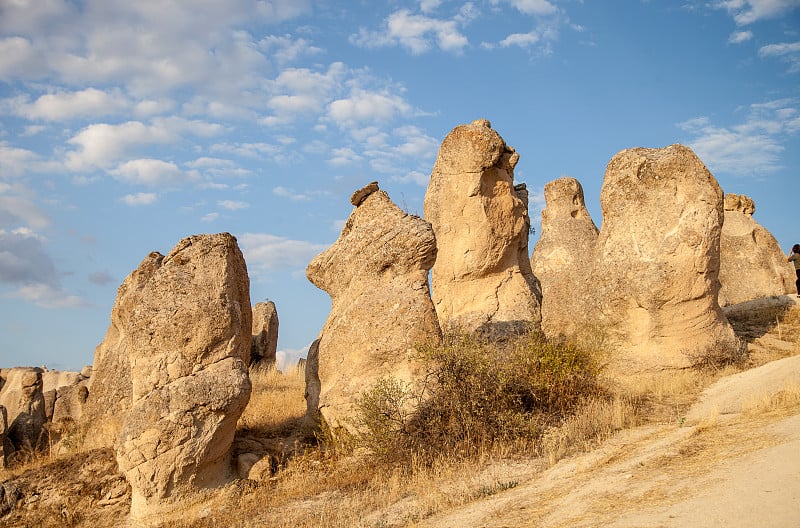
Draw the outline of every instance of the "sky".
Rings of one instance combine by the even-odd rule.
[[[228,231],[237,237],[249,267],[252,303],[273,299],[280,319],[279,358],[281,366],[293,364],[319,332],[330,310],[330,298],[307,281],[304,267],[337,239],[351,208],[351,192],[376,179],[400,208],[422,216],[422,201],[440,143],[453,127],[484,117],[521,156],[514,179],[528,184],[533,225],[539,231],[545,183],[566,175],[581,181],[590,213],[600,227],[599,195],[606,164],[621,149],[682,143],[693,148],[727,192],[750,195],[756,202],[755,219],[773,233],[785,251],[800,239],[800,0],[404,0],[335,2],[330,0],[84,0],[0,0],[0,367],[30,365],[75,370],[92,363],[94,350],[104,337],[118,286],[151,250],[165,254],[186,235]]]

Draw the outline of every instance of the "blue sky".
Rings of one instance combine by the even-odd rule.
[[[439,144],[452,127],[484,117],[521,155],[515,176],[531,189],[530,213],[538,228],[544,183],[568,174],[582,182],[591,214],[600,226],[599,194],[606,163],[622,148],[689,144],[713,172],[725,191],[749,195],[756,201],[756,219],[774,233],[784,250],[800,240],[800,0],[621,1],[577,0],[368,1],[260,0],[120,1],[0,0],[0,366],[31,365],[76,369],[92,362],[94,348],[104,336],[119,283],[153,249],[166,254],[181,238],[192,234],[228,231],[237,236],[249,265],[252,303],[268,298],[276,302],[280,320],[279,355],[292,363],[320,331],[330,307],[329,297],[307,281],[303,270],[312,257],[334,242],[351,209],[348,199],[352,191],[376,179],[400,207],[421,215],[423,197]]]

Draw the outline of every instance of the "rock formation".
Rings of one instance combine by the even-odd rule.
[[[86,370],[79,372],[45,370],[42,376],[47,420],[55,426],[62,422],[77,422],[82,416],[83,408],[88,397],[88,388],[90,381],[88,374],[92,371]]]
[[[153,253],[126,280],[120,288],[107,340],[101,347],[100,362],[92,388],[94,393],[100,379],[113,380],[114,376],[101,369],[114,363],[130,375],[129,381],[119,381],[130,388],[130,405],[124,416],[116,445],[117,461],[132,489],[131,517],[141,520],[168,510],[189,491],[218,484],[231,475],[230,449],[237,421],[249,399],[250,384],[247,372],[252,320],[246,265],[234,237],[227,233],[192,236],[181,240],[166,257]],[[118,401],[127,391],[105,392],[114,410],[125,408]],[[102,353],[125,354],[126,358],[106,358]]]
[[[541,319],[539,286],[530,268],[528,252],[529,218],[527,212],[527,192],[523,184],[515,188],[513,176],[519,156],[484,119],[458,126],[449,133],[441,145],[424,200],[425,217],[431,224],[436,235],[438,255],[432,274],[433,299],[442,327],[456,327],[469,331],[480,329],[499,332],[530,327],[539,328]]]
[[[719,301],[721,306],[740,303],[762,297],[795,292],[794,282],[796,278],[793,267],[786,259],[780,246],[772,234],[752,218],[756,208],[753,200],[744,195],[726,194],[724,202],[724,221],[721,234],[719,279],[721,286]]]
[[[436,258],[436,243],[431,225],[420,218],[401,211],[375,183],[355,193],[351,201],[355,207],[337,241],[328,249],[314,258],[307,268],[307,277],[315,285],[328,293],[332,301],[331,311],[319,337],[317,363],[309,353],[307,369],[318,365],[319,390],[312,386],[307,391],[312,414],[316,407],[331,427],[344,426],[352,413],[356,399],[379,379],[390,376],[408,382],[415,379],[414,344],[441,338],[427,280],[428,273]]]
[[[14,450],[25,449],[36,449],[47,442],[45,427],[47,421],[43,391],[42,377],[43,369],[36,367],[16,367],[7,369],[0,369],[0,406],[5,407],[7,419],[7,429],[6,436]]]
[[[603,216],[590,283],[594,289],[589,301],[595,303],[588,311],[589,321],[595,320],[604,328],[611,343],[618,345],[620,366],[628,371],[655,368],[681,368],[711,356],[722,357],[739,353],[740,345],[718,304],[719,243],[723,217],[723,194],[715,178],[688,147],[673,145],[662,149],[635,148],[619,152],[608,164],[600,198]]]
[[[586,208],[582,186],[575,178],[564,177],[545,184],[544,191],[546,206],[542,213],[541,235],[534,249],[531,261],[533,273],[540,282],[542,291],[542,329],[548,337],[574,334],[578,324],[575,314],[585,311],[586,297],[593,295],[588,279],[593,261],[594,250],[598,235],[598,230]]]
[[[253,317],[252,328],[252,338],[250,356],[250,360],[251,364],[275,365],[276,359],[279,321],[275,304],[271,301],[257,303],[252,310]]]
[[[10,454],[10,450],[6,446],[11,441],[7,439],[8,424],[7,419],[7,410],[0,404],[0,469],[5,468],[7,464],[6,456],[7,452]]]
[[[111,322],[103,341],[96,347],[93,365],[92,384],[84,409],[84,423],[87,428],[85,448],[113,447],[117,439],[125,417],[132,404],[132,389],[130,363],[129,319],[155,272],[161,267],[164,256],[157,252],[152,252],[127,276],[118,289],[114,305],[111,312]]]

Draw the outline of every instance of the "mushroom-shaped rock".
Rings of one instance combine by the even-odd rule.
[[[578,324],[575,314],[584,311],[587,296],[592,294],[588,282],[598,230],[586,208],[582,186],[575,178],[564,177],[545,184],[544,191],[546,206],[542,213],[541,235],[534,249],[531,261],[533,273],[540,282],[542,291],[542,329],[547,336],[554,337],[561,335],[569,336],[575,333]]]
[[[485,120],[477,120],[470,124],[458,126],[448,134],[441,145],[424,200],[425,217],[431,224],[436,235],[438,255],[432,274],[433,299],[441,324],[445,327],[455,327],[468,331],[479,330],[500,331],[533,327],[538,330],[541,320],[539,286],[530,268],[528,241],[530,222],[527,210],[527,192],[524,185],[514,186],[514,172],[519,156]]]
[[[175,503],[199,488],[217,485],[231,477],[230,449],[237,421],[249,399],[250,389],[247,367],[251,341],[251,309],[246,265],[235,238],[227,233],[212,235],[196,235],[181,240],[166,257],[154,259],[151,274],[132,292],[127,292],[125,307],[117,312],[117,323],[124,338],[131,378],[131,405],[125,416],[116,446],[117,461],[132,488],[131,517],[144,521],[175,509]]]
[[[417,377],[414,345],[440,338],[440,331],[431,299],[427,275],[436,258],[436,243],[431,226],[421,218],[402,212],[376,184],[368,194],[358,191],[353,195],[360,197],[339,238],[332,246],[312,260],[307,269],[307,277],[315,285],[329,294],[332,301],[331,311],[317,342],[310,352],[306,366],[306,373],[317,371],[317,376],[309,376],[307,394],[310,418],[318,410],[325,421],[332,427],[347,426],[347,420],[353,416],[356,400],[381,378],[392,377],[405,382],[413,382]]]
[[[740,354],[740,344],[718,304],[719,243],[723,219],[723,195],[717,181],[691,149],[680,144],[660,149],[633,148],[618,153],[608,164],[600,197],[603,219],[597,243],[591,281],[593,293],[589,302],[594,304],[587,312],[591,322],[600,323],[612,344],[618,345],[620,366],[628,371],[650,369],[686,367],[712,356],[720,358]]]
[[[719,280],[721,284],[719,302],[722,307],[764,297],[795,292],[794,282],[796,277],[792,265],[788,263],[775,237],[752,217],[755,210],[755,205],[752,199],[743,195],[725,194],[725,202],[724,221],[721,233]]]

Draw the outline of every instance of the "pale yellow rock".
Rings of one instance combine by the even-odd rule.
[[[385,192],[378,190],[362,197],[351,214],[338,240],[328,249],[313,259],[307,269],[307,276],[311,282],[331,295],[332,307],[315,348],[316,354],[310,354],[306,367],[319,376],[309,376],[306,394],[311,418],[317,409],[331,427],[350,427],[357,399],[381,378],[392,377],[410,383],[418,376],[414,345],[440,338],[440,331],[430,296],[427,275],[436,258],[436,242],[430,225],[421,218],[402,212],[389,198]]]
[[[175,504],[199,489],[219,484],[232,477],[230,450],[237,421],[249,399],[250,383],[247,373],[252,321],[247,272],[243,257],[233,236],[223,233],[214,235],[199,235],[185,238],[165,257],[152,260],[153,265],[146,279],[136,283],[135,291],[126,291],[116,315],[117,328],[125,344],[131,381],[130,407],[125,414],[116,444],[117,463],[132,487],[131,517],[137,523],[146,524],[170,511],[177,511]]]
[[[574,335],[579,325],[576,313],[584,312],[587,297],[593,294],[588,280],[591,269],[598,230],[586,208],[582,186],[575,178],[564,177],[545,184],[544,191],[546,206],[542,213],[541,233],[532,254],[531,263],[534,274],[541,284],[542,294],[542,329],[548,337],[567,336]]]
[[[127,327],[129,314],[135,309],[143,290],[160,267],[164,256],[157,252],[151,252],[124,280],[117,290],[117,296],[110,315],[111,322],[103,341],[96,347],[89,388],[89,394],[84,407],[82,421],[87,429],[84,443],[86,449],[112,447],[118,438],[122,423],[132,403],[132,383],[130,363],[130,341]]]
[[[276,361],[276,356],[278,339],[279,321],[276,307],[274,302],[270,301],[258,302],[253,306],[252,313],[253,317],[252,324],[252,336],[250,358],[251,364],[259,363],[265,366],[274,365]]]
[[[424,200],[425,219],[431,223],[437,239],[438,255],[432,274],[433,299],[442,327],[456,327],[468,331],[479,330],[500,331],[527,328],[539,329],[541,318],[538,284],[530,268],[528,241],[530,222],[527,211],[527,192],[524,185],[514,187],[514,172],[519,156],[491,127],[487,120],[477,120],[470,124],[458,126],[449,133],[441,145]]]
[[[42,369],[37,367],[15,367],[0,370],[0,406],[5,407],[7,418],[7,429],[6,436],[14,450],[26,449],[28,450],[40,447],[42,443],[47,441],[44,430],[46,422],[45,401],[43,392]]]
[[[795,275],[793,266],[788,262],[778,242],[770,232],[753,219],[755,205],[752,199],[746,196],[733,194],[725,194],[725,202],[724,223],[722,227],[720,251],[720,269],[719,278],[721,285],[719,300],[721,306],[725,306],[753,300],[758,298],[795,292]]]
[[[600,198],[603,216],[590,283],[593,289],[586,321],[597,323],[603,328],[610,343],[617,348],[616,366],[626,371],[686,367],[710,355],[724,357],[738,354],[741,347],[718,303],[719,244],[723,218],[723,195],[717,181],[692,150],[679,144],[660,149],[635,148],[621,151],[608,163]]]

